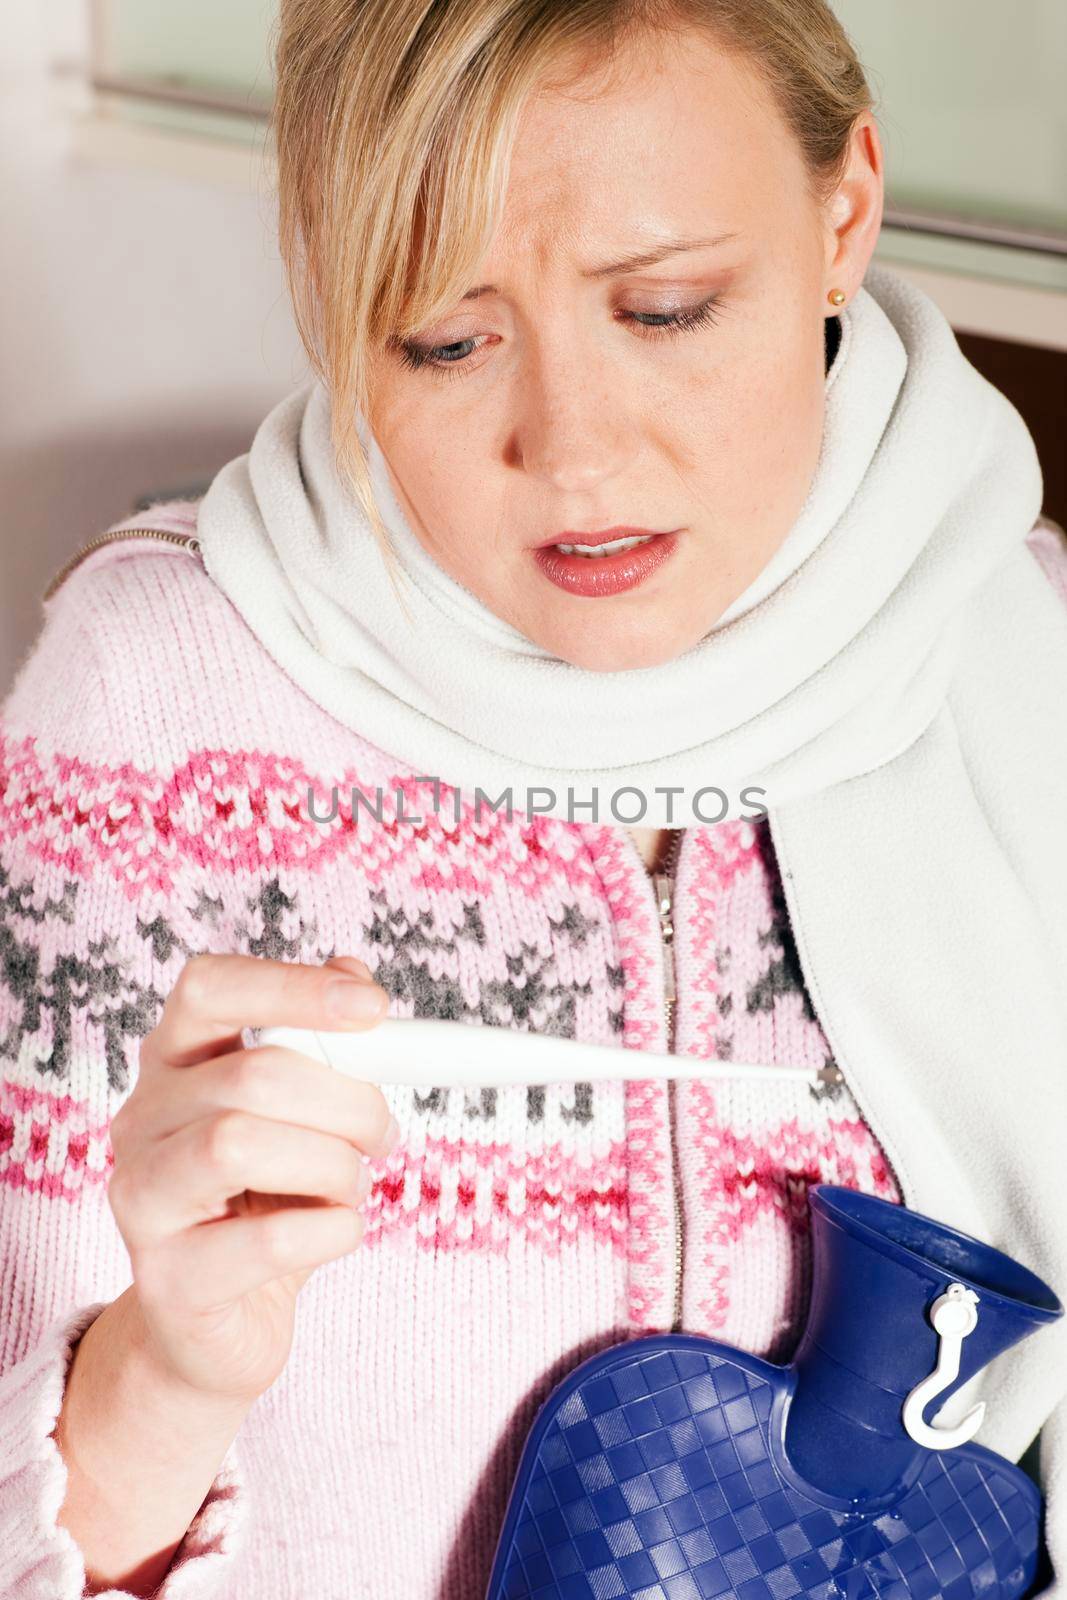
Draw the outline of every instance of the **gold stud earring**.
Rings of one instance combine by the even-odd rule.
[[[840,305],[846,300],[846,292],[839,288],[830,291],[828,295],[829,301],[835,305]]]

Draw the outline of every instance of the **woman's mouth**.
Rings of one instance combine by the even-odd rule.
[[[677,544],[677,529],[663,533],[625,536],[592,545],[565,542],[540,546],[532,552],[543,574],[559,587],[571,593],[592,597],[611,595],[633,588],[648,577],[669,558]]]

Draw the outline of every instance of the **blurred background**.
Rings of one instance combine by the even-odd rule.
[[[52,575],[82,542],[161,495],[200,494],[223,462],[246,450],[258,421],[309,373],[291,318],[276,248],[270,153],[264,131],[273,86],[268,39],[277,0],[12,0],[5,9],[0,75],[0,698],[41,625],[40,595]],[[869,70],[887,161],[887,213],[877,253],[933,296],[950,320],[969,359],[1018,406],[1036,439],[1045,476],[1045,512],[1067,524],[1067,7],[1062,0],[836,0],[835,8]]]

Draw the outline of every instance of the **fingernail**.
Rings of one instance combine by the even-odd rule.
[[[343,978],[328,983],[325,992],[325,1005],[330,1015],[341,1020],[363,1020],[377,1017],[383,1009],[383,992],[379,985]]]
[[[401,1137],[401,1131],[398,1123],[395,1117],[391,1114],[389,1123],[384,1137],[386,1146],[387,1153],[391,1153],[399,1142]]]
[[[357,975],[368,979],[372,978],[371,970],[362,959],[350,956],[334,958],[334,963],[341,961],[347,964],[340,968],[341,973],[345,973],[354,969]]]
[[[368,1196],[373,1185],[372,1176],[366,1161],[361,1166],[357,1184],[356,1203],[361,1204]]]

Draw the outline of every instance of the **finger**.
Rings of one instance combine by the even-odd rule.
[[[190,1226],[229,1215],[228,1201],[246,1190],[286,1195],[312,1195],[344,1205],[359,1205],[368,1193],[371,1177],[365,1158],[347,1140],[236,1111],[225,1111],[186,1125],[162,1141],[150,1145],[112,1173],[109,1198],[126,1236],[138,1245],[154,1244]]]
[[[278,1278],[309,1271],[356,1248],[362,1241],[366,1225],[362,1213],[344,1205],[285,1207],[260,1215],[219,1220],[185,1230],[168,1240],[162,1259],[153,1264],[152,1277],[165,1276],[168,1305],[173,1308],[175,1295],[180,1293],[181,1303],[194,1311],[207,1311],[229,1303]]]
[[[395,1145],[391,1109],[380,1087],[372,1082],[350,1078],[323,1062],[286,1046],[266,1044],[216,1057],[161,1076],[142,1112],[137,1134],[145,1141],[165,1138],[184,1125],[226,1109],[241,1110],[263,1118],[334,1135],[354,1143],[365,1155],[385,1157]]]
[[[238,1046],[242,1028],[278,1024],[335,1030],[368,1028],[383,1018],[388,1005],[388,993],[369,976],[359,975],[363,965],[354,958],[334,958],[320,966],[228,953],[194,955],[181,970],[152,1033],[152,1052],[164,1063],[184,1067],[209,1056],[222,1045],[226,1050]]]

